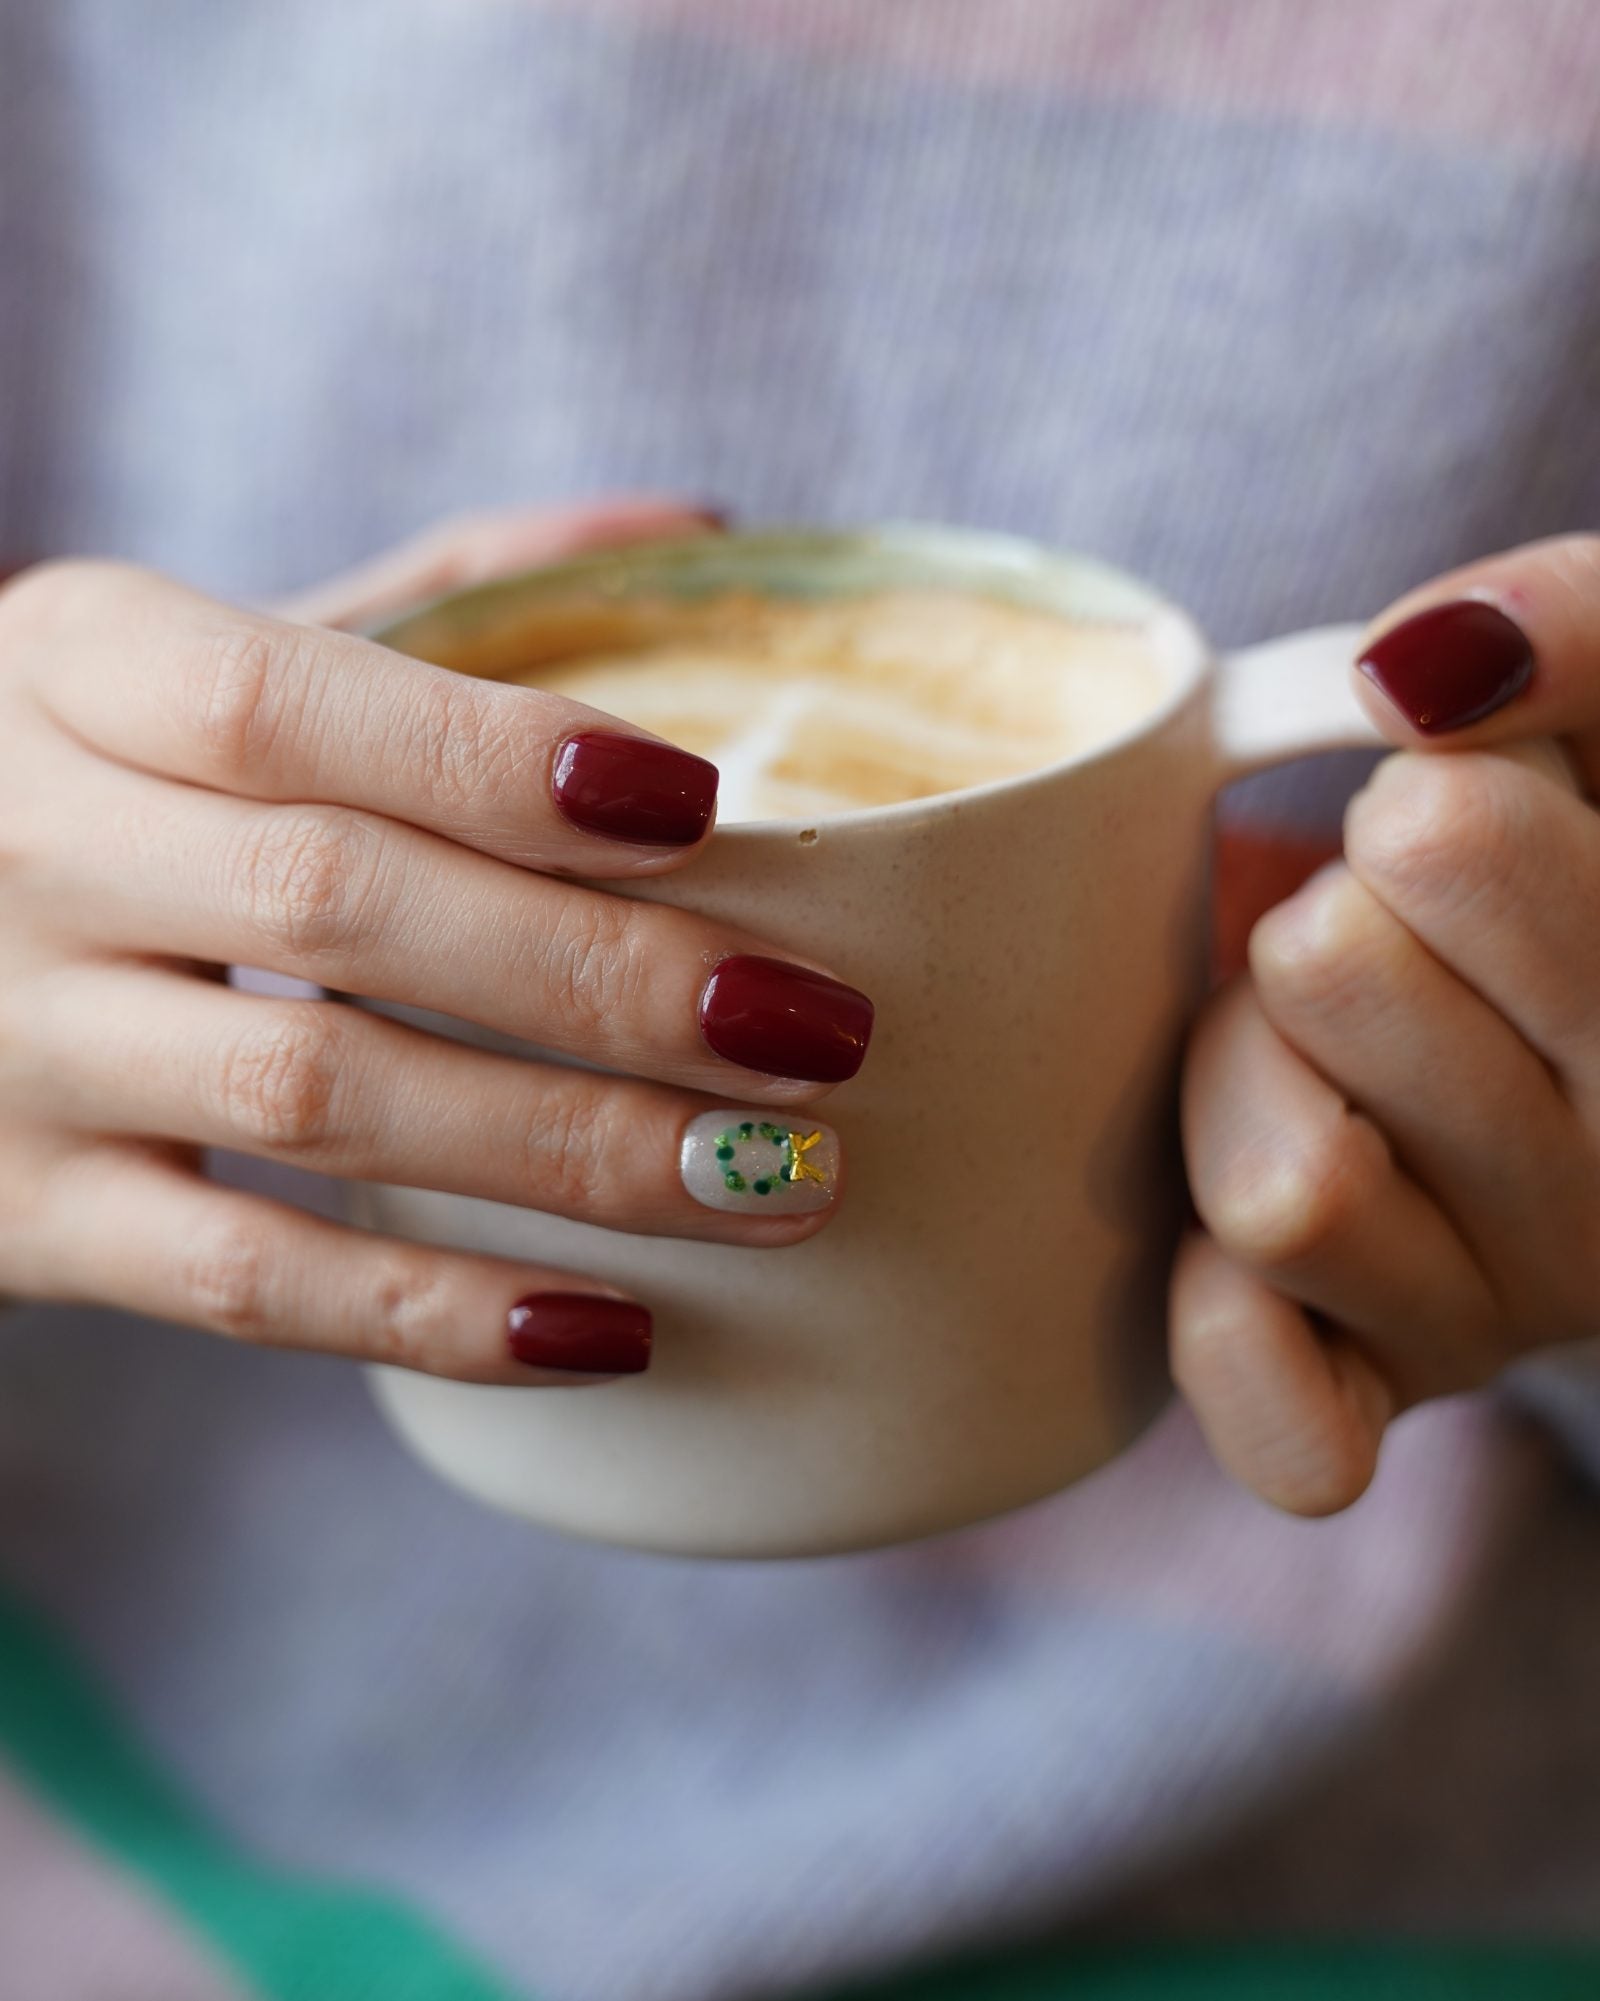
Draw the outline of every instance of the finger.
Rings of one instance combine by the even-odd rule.
[[[320,627],[299,626],[221,606],[149,573],[116,565],[73,563],[33,571],[7,592],[5,644],[33,698],[55,722],[110,760],[260,801],[320,802],[368,810],[521,865],[598,877],[654,874],[679,865],[709,832],[715,805],[716,767],[631,726],[545,691],[459,674]]]
[[[1594,1193],[1581,1126],[1542,1062],[1501,1016],[1433,955],[1345,866],[1335,864],[1258,925],[1251,940],[1251,966],[1263,1015],[1345,1098],[1381,1130],[1408,1174],[1443,1212],[1498,1296],[1557,1308],[1551,1241],[1583,1242]]]
[[[148,967],[74,967],[31,982],[14,1000],[8,1042],[26,1084],[13,1084],[13,1107],[99,1135],[152,1136],[277,1159],[328,1174],[446,1191],[547,1211],[607,1228],[767,1247],[796,1242],[826,1224],[840,1188],[840,1148],[831,1128],[809,1121],[797,1129],[679,1092],[464,1047],[337,1003],[253,997]],[[726,1131],[728,1162],[717,1161],[718,1141]]]
[[[651,1325],[647,1309],[579,1276],[388,1239],[333,1224],[266,1199],[222,1188],[145,1149],[106,1144],[71,1155],[56,1165],[40,1210],[35,1263],[44,1295],[95,1301],[194,1326],[253,1344],[311,1350],[483,1384],[553,1386],[641,1372],[650,1361]]]
[[[1232,1262],[1204,1232],[1186,1235],[1174,1266],[1170,1306],[1171,1367],[1175,1382],[1193,1410],[1216,1460],[1236,1479],[1272,1505],[1298,1516],[1326,1516],[1353,1504],[1370,1484],[1394,1404],[1383,1377],[1354,1342],[1316,1330],[1304,1309]]]
[[[564,508],[510,509],[456,517],[438,524],[361,565],[283,601],[274,609],[291,622],[356,628],[438,596],[586,551],[669,537],[717,532],[727,524],[721,509],[666,497],[623,495]]]
[[[1182,1093],[1182,1139],[1195,1208],[1222,1252],[1268,1287],[1322,1312],[1353,1335],[1384,1366],[1402,1401],[1444,1392],[1486,1377],[1501,1358],[1493,1338],[1496,1321],[1493,1299],[1454,1227],[1397,1161],[1381,1129],[1312,1068],[1274,1027],[1248,978],[1225,987],[1204,1011],[1191,1037]]]
[[[1571,1099],[1590,1117],[1600,1106],[1600,816],[1573,795],[1569,783],[1528,744],[1493,753],[1387,758],[1346,810],[1345,837],[1350,870],[1369,893],[1526,1041],[1555,1072]]]
[[[93,798],[74,792],[69,824],[55,825],[47,802],[31,837],[49,845],[31,880],[40,922],[84,949],[252,965],[334,989],[463,1019],[618,1072],[776,1105],[808,1101],[859,1069],[873,1026],[866,996],[801,960],[774,960],[760,941],[690,912],[554,881],[370,815],[319,807],[266,807],[101,766]],[[79,823],[87,810],[110,836],[85,849]]]
[[[1589,794],[1600,792],[1600,536],[1585,534],[1545,540],[1457,569],[1401,599],[1375,621],[1360,647],[1362,702],[1391,741],[1407,748],[1438,737],[1473,749],[1544,734],[1570,738]]]

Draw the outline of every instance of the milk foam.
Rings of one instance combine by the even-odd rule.
[[[814,602],[731,594],[697,601],[625,601],[562,608],[530,631],[508,678],[551,690],[629,721],[719,764],[721,821],[809,818],[948,792],[1029,771],[1082,751],[1137,724],[1165,695],[1169,678],[1148,631],[1137,625],[1074,623],[1039,610],[953,592],[925,590]]]

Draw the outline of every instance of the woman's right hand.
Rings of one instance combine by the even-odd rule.
[[[485,1383],[570,1382],[639,1371],[649,1362],[649,1309],[581,1276],[375,1237],[204,1178],[202,1148],[229,1148],[340,1175],[487,1197],[615,1228],[760,1247],[793,1244],[826,1224],[837,1188],[837,1147],[827,1127],[807,1158],[832,1164],[825,1177],[772,1175],[763,1197],[715,1157],[730,1113],[770,1129],[774,1161],[789,1161],[788,1130],[819,1131],[806,1107],[859,1066],[871,1027],[871,1004],[824,971],[710,919],[557,879],[654,876],[692,861],[714,813],[715,769],[611,718],[536,690],[462,677],[335,631],[241,611],[130,567],[70,561],[24,572],[0,593],[0,1288],[28,1296],[101,1301],[265,1344],[310,1348]],[[621,1075],[491,1054],[331,1000],[240,993],[224,983],[230,963],[462,1018]],[[547,554],[598,538],[547,533]]]

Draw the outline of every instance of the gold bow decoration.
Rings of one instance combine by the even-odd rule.
[[[819,1129],[806,1136],[791,1130],[787,1136],[787,1178],[791,1184],[810,1179],[826,1187],[828,1178],[822,1169],[804,1156],[821,1143],[822,1134]]]

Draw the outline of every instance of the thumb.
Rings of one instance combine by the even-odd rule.
[[[1584,788],[1592,798],[1600,794],[1600,535],[1573,535],[1533,543],[1456,570],[1399,600],[1374,621],[1358,650],[1362,704],[1389,741],[1405,749],[1446,739],[1451,747],[1481,750],[1548,737],[1563,737]]]

